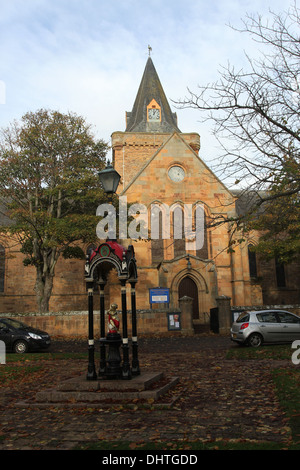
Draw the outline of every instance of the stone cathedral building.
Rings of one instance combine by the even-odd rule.
[[[251,234],[244,244],[236,247],[234,254],[226,251],[229,240],[228,226],[224,224],[211,228],[204,229],[201,246],[191,246],[186,244],[182,227],[183,238],[176,236],[175,220],[184,220],[184,207],[188,205],[194,218],[197,207],[202,206],[205,221],[217,216],[235,215],[244,206],[212,172],[200,157],[200,137],[198,133],[182,133],[176,115],[171,109],[151,57],[149,57],[140,84],[132,110],[126,113],[125,131],[112,132],[113,165],[121,176],[118,193],[130,203],[139,203],[146,207],[148,212],[148,225],[150,230],[153,211],[158,210],[159,230],[161,236],[164,228],[160,207],[167,206],[169,210],[169,236],[145,241],[122,240],[121,244],[134,245],[138,269],[138,283],[136,287],[137,309],[141,311],[150,310],[150,290],[160,288],[169,292],[168,307],[175,310],[179,308],[179,299],[186,295],[193,299],[193,322],[195,327],[209,324],[209,312],[216,304],[217,296],[230,296],[232,306],[240,306],[286,304],[296,304],[300,302],[299,276],[299,264],[295,263],[288,266],[279,265],[275,260],[268,262],[261,262],[249,248],[257,242],[258,234]],[[36,308],[34,290],[34,269],[23,267],[21,254],[15,246],[1,245],[0,296],[0,312],[34,312]],[[86,294],[83,274],[84,262],[77,260],[60,260],[57,266],[50,308],[52,312],[86,310]],[[105,295],[106,307],[117,298],[118,287],[114,288],[113,273]],[[153,311],[162,305],[151,304]],[[87,253],[92,247],[85,247]]]

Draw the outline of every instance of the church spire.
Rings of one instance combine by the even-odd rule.
[[[166,97],[150,55],[150,48],[149,50],[149,55],[132,111],[126,113],[126,117],[127,123],[126,132],[139,132],[164,133],[181,132],[177,126],[177,114],[172,112]]]

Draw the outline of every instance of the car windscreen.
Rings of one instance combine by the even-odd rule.
[[[27,328],[27,325],[26,325],[19,321],[12,319],[5,319],[5,323],[9,326],[13,327],[14,328],[23,328],[21,329]]]
[[[250,317],[249,313],[243,312],[239,315],[239,316],[236,321],[237,323],[248,322]]]

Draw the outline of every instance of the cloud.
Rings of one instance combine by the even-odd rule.
[[[0,0],[1,13],[0,26],[1,81],[6,85],[6,104],[0,108],[0,126],[7,126],[9,122],[28,111],[33,111],[42,107],[64,111],[70,110],[86,117],[87,121],[94,125],[98,136],[108,141],[112,132],[125,129],[125,111],[131,111],[148,55],[148,44],[152,45],[152,57],[167,97],[174,100],[184,97],[187,87],[195,90],[197,85],[216,80],[220,64],[226,65],[228,59],[233,64],[246,64],[243,49],[255,51],[256,46],[245,36],[235,32],[225,24],[239,25],[246,12],[267,12],[270,5],[276,10],[282,6],[280,0],[239,0],[150,0],[146,2],[138,0],[14,0]],[[214,145],[207,135],[210,131],[199,124],[198,114],[193,110],[177,111],[180,127],[183,132],[198,131],[201,135],[203,155],[215,155]]]

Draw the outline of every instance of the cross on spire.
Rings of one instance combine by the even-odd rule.
[[[150,45],[148,45],[149,57],[151,56],[152,48]]]

